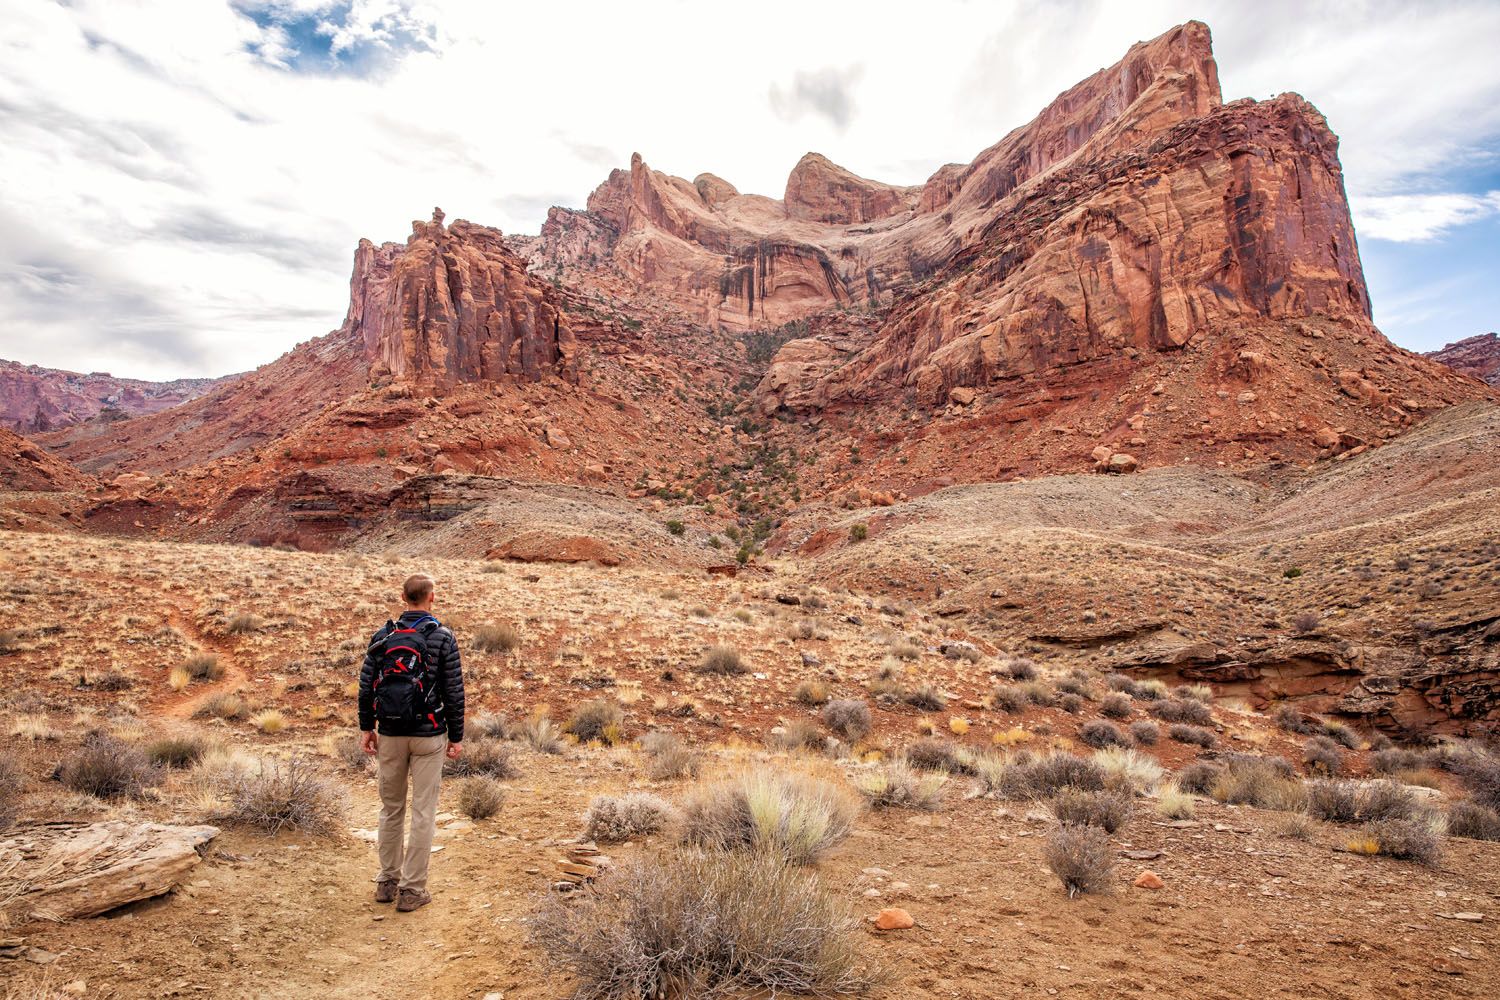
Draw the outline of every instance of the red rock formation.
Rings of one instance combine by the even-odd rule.
[[[915,209],[922,189],[917,187],[903,188],[861,178],[818,154],[809,152],[799,161],[788,177],[783,202],[787,215],[791,218],[841,226],[855,225],[889,217],[899,212],[909,212]]]
[[[121,378],[98,372],[84,374],[0,360],[0,424],[24,434],[53,430],[93,419],[103,414],[110,420],[156,412],[196,398],[235,376],[197,379],[189,378],[160,382]]]
[[[1500,334],[1490,332],[1449,344],[1437,351],[1430,352],[1425,356],[1486,382],[1492,386],[1500,387]]]
[[[47,452],[29,440],[8,430],[0,429],[0,491],[53,492],[83,491],[96,485],[93,478]]]
[[[361,340],[374,377],[388,376],[434,387],[513,376],[536,380],[548,373],[573,374],[575,341],[562,317],[555,293],[528,274],[524,263],[506,247],[501,232],[459,220],[445,228],[441,211],[436,211],[430,223],[415,222],[405,247],[362,240],[356,253],[350,307],[343,329]]]

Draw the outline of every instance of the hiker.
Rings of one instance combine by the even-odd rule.
[[[366,653],[359,678],[358,711],[364,753],[376,756],[381,807],[378,832],[379,873],[376,878],[375,902],[395,902],[398,912],[412,911],[432,901],[426,887],[444,757],[455,761],[461,754],[465,702],[460,656],[455,636],[432,615],[435,586],[432,576],[416,573],[402,584],[406,611],[395,621],[389,621],[374,634]],[[409,779],[411,822],[402,852]]]

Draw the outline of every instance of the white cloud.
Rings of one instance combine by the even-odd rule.
[[[1352,199],[1351,208],[1360,236],[1399,242],[1427,242],[1437,239],[1452,229],[1500,214],[1500,191],[1491,191],[1481,196],[1456,193],[1370,196]]]
[[[969,160],[1075,81],[1116,60],[1130,44],[1194,16],[1213,26],[1226,95],[1261,97],[1294,88],[1319,105],[1342,138],[1346,178],[1367,234],[1417,231],[1383,198],[1459,188],[1440,175],[1495,151],[1500,139],[1500,72],[1490,51],[1500,32],[1500,5],[1486,0],[1406,6],[1389,0],[1245,5],[1224,0],[1144,0],[1140,3],[929,0],[919,17],[788,0],[765,0],[749,18],[737,7],[681,2],[510,4],[433,0],[0,0],[0,323],[0,358],[158,378],[246,369],[338,324],[346,304],[349,260],[358,237],[397,241],[436,204],[457,217],[534,233],[551,202],[580,205],[608,170],[639,150],[652,166],[689,177],[711,170],[744,190],[779,195],[796,160],[812,149],[864,176],[917,184],[942,162]]]

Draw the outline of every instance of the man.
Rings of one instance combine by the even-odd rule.
[[[359,680],[358,707],[363,752],[377,757],[378,783],[382,803],[378,833],[379,870],[375,894],[376,903],[396,902],[398,912],[410,912],[432,901],[426,887],[444,757],[455,761],[461,754],[465,701],[460,655],[454,635],[432,615],[436,583],[429,575],[419,574],[409,577],[402,586],[406,609],[397,621],[389,622],[375,633],[367,649]],[[411,821],[403,852],[403,834],[410,781]]]

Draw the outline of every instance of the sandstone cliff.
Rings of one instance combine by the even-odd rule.
[[[1429,352],[1426,356],[1485,382],[1492,386],[1500,387],[1500,334],[1489,332],[1452,343],[1437,351]]]
[[[0,423],[23,434],[43,432],[94,419],[102,414],[107,419],[120,419],[159,411],[198,397],[236,376],[217,378],[188,378],[159,382],[116,377],[98,372],[84,374],[0,360]]]

